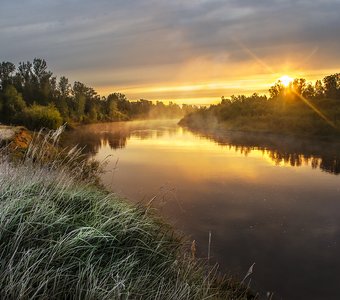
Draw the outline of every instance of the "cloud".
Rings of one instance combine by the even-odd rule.
[[[0,36],[1,43],[0,56],[1,60],[19,61],[30,60],[35,57],[45,57],[51,68],[59,74],[64,74],[74,80],[83,80],[92,85],[107,85],[108,78],[97,80],[101,74],[111,74],[113,86],[118,84],[114,81],[123,71],[127,86],[143,81],[143,73],[150,84],[168,81],[175,77],[178,70],[199,61],[210,62],[212,69],[220,69],[218,63],[234,72],[239,64],[257,64],[257,69],[253,72],[269,72],[264,65],[268,64],[276,71],[281,69],[282,62],[293,65],[312,55],[301,68],[307,70],[326,69],[340,67],[338,31],[340,27],[340,19],[337,12],[340,11],[340,1],[336,0],[297,1],[267,0],[252,1],[218,0],[169,1],[161,0],[107,0],[91,1],[87,0],[55,1],[29,0],[21,2],[5,0],[1,2]],[[228,79],[230,72],[221,72],[215,76]],[[124,84],[124,80],[119,79],[119,85]],[[167,70],[166,74],[156,70]],[[254,74],[244,73],[244,77]],[[202,81],[206,79],[202,73]]]

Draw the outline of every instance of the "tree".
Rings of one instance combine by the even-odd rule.
[[[58,90],[61,97],[66,99],[66,98],[70,96],[71,90],[71,84],[69,84],[69,80],[65,76],[61,76],[59,80],[58,86]]]
[[[9,62],[3,62],[1,63],[0,64],[0,81],[1,89],[4,89],[8,84],[12,84],[12,78],[11,74],[15,71],[15,66],[13,63]]]
[[[59,80],[57,90],[57,95],[55,103],[56,106],[60,112],[64,119],[69,117],[69,110],[68,103],[71,91],[71,85],[70,85],[68,80],[66,77],[62,76]]]
[[[47,64],[45,60],[44,59],[36,58],[33,61],[33,68],[34,74],[37,78],[39,82],[40,81],[47,75],[45,74],[51,73],[47,71]]]
[[[335,74],[327,76],[323,79],[324,83],[325,95],[329,98],[336,99],[340,98],[340,73],[336,73],[338,74]]]
[[[114,100],[116,99],[110,95],[109,95],[106,101],[105,102],[105,113],[108,117],[110,120],[114,120],[115,117],[118,110],[117,103],[118,102]]]
[[[56,78],[52,76],[53,74],[52,72],[47,70],[47,64],[45,60],[39,58],[35,58],[32,63],[28,61],[26,62],[20,62],[17,72],[13,80],[13,82],[18,91],[22,93],[25,100],[27,104],[39,103],[40,104],[47,105],[52,102],[56,94]]]
[[[45,60],[36,57],[33,61],[33,74],[31,77],[31,84],[33,85],[34,89],[33,93],[34,101],[40,104],[45,105],[49,104],[56,87],[56,81],[54,77],[52,77],[53,73],[47,70],[47,64]]]
[[[98,112],[100,104],[100,97],[94,89],[90,87],[88,87],[84,84],[80,82],[75,82],[72,89],[73,99],[75,107],[75,111],[78,121],[83,121],[85,116],[86,121],[96,121],[98,117]]]
[[[20,93],[18,93],[14,86],[10,85],[6,86],[3,95],[2,99],[1,118],[3,120],[6,122],[11,122],[15,121],[18,114],[22,112],[26,107],[26,105]]]
[[[29,104],[33,104],[34,100],[33,93],[32,76],[33,72],[32,67],[32,63],[28,61],[26,62],[20,62],[17,71],[15,78],[15,85],[16,89],[22,93],[26,103]]]
[[[127,100],[125,95],[120,93],[111,93],[107,98],[107,100],[111,100],[115,102],[116,102],[118,110],[122,112],[123,113],[129,114],[129,113],[131,109],[131,103]]]
[[[290,85],[290,87],[296,94],[301,95],[302,95],[306,87],[306,79],[302,78],[299,79],[297,78],[293,80],[293,81]]]
[[[280,80],[273,85],[275,86],[270,87],[269,91],[270,97],[270,98],[274,99],[278,99],[280,97],[284,95],[285,91],[285,87]]]
[[[308,98],[306,99],[310,99],[313,98],[315,94],[315,90],[312,84],[310,83],[308,83],[304,89],[302,93],[303,97]]]
[[[323,98],[324,94],[324,88],[321,80],[317,80],[315,83],[315,90],[314,97],[318,99]]]
[[[76,106],[75,108],[76,116],[78,121],[82,121],[84,117],[85,111],[85,105],[86,99],[84,95],[82,94],[77,94],[75,97],[75,102]]]

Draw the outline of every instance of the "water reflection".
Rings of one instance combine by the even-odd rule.
[[[304,138],[284,137],[284,138],[277,135],[235,132],[226,132],[216,131],[214,132],[193,132],[198,136],[212,141],[232,151],[238,152],[246,156],[255,151],[260,151],[267,156],[277,165],[283,164],[296,167],[307,165],[314,169],[318,168],[322,170],[336,175],[340,174],[340,143],[331,143],[326,141],[314,140]],[[125,148],[129,139],[134,138],[145,140],[155,138],[160,138],[167,134],[171,136],[175,135],[181,129],[176,126],[174,121],[170,122],[166,119],[165,121],[149,122],[139,121],[131,122],[109,123],[90,125],[81,127],[75,131],[67,134],[65,140],[65,144],[77,144],[84,149],[84,153],[95,155],[101,147],[108,145],[112,150]]]
[[[338,175],[340,172],[340,142],[332,143],[328,141],[313,140],[305,138],[291,137],[281,137],[277,135],[269,134],[252,133],[232,132],[226,132],[217,131],[213,132],[208,132],[204,133],[196,132],[196,134],[214,141],[220,145],[227,146],[231,149],[233,148],[247,156],[253,150],[260,150],[267,153],[276,165],[279,165],[283,163],[292,166],[297,166],[308,165],[315,169],[315,168],[319,168],[324,171]]]
[[[81,148],[85,154],[95,155],[101,147],[108,145],[112,150],[124,148],[126,147],[128,141],[132,136],[141,140],[149,139],[154,137],[158,138],[162,137],[165,133],[172,135],[176,133],[177,129],[174,125],[177,122],[173,120],[170,121],[171,127],[169,127],[169,120],[163,120],[165,121],[148,122],[142,121],[126,122],[104,123],[82,126],[70,132],[65,133],[62,143],[66,146],[72,146],[76,144]]]

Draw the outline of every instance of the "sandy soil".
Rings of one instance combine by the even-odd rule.
[[[13,139],[14,138],[17,131],[16,127],[1,125],[0,126],[0,140],[5,141],[9,141]]]

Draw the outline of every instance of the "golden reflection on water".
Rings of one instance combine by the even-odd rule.
[[[234,172],[242,171],[251,174],[250,178],[255,178],[256,173],[253,169],[261,165],[256,159],[264,161],[273,166],[282,167],[297,167],[308,166],[314,169],[318,168],[334,174],[340,174],[339,145],[311,143],[304,141],[286,138],[283,143],[281,137],[271,136],[241,135],[233,133],[226,136],[218,133],[208,134],[195,134],[176,125],[176,121],[141,121],[99,124],[91,125],[82,127],[73,134],[72,141],[77,143],[89,153],[96,154],[99,160],[104,159],[107,155],[111,155],[114,150],[125,148],[128,143],[128,148],[121,153],[128,155],[131,161],[141,160],[142,149],[147,149],[149,156],[156,157],[158,161],[162,161],[163,152],[167,150],[167,161],[171,161],[185,172],[186,168],[207,173],[209,169],[215,169],[225,168],[225,163]],[[156,163],[155,159],[150,160],[147,156],[142,158],[151,163]],[[139,149],[135,157],[131,154],[133,149]],[[216,156],[227,162],[216,162]],[[252,160],[250,167],[250,160],[237,159],[247,157]],[[213,157],[214,163],[210,164]]]
[[[272,182],[274,175],[276,183],[295,185],[304,184],[308,181],[313,182],[320,179],[321,173],[316,178],[312,168],[320,168],[323,159],[314,156],[266,149],[250,145],[221,143],[208,138],[194,134],[188,130],[177,126],[175,122],[163,121],[143,122],[136,122],[90,125],[83,132],[88,132],[92,137],[96,136],[98,144],[95,148],[94,157],[100,161],[107,160],[106,171],[114,173],[114,181],[111,175],[103,176],[103,181],[109,188],[122,193],[131,198],[140,199],[145,196],[150,197],[166,182],[170,182],[175,186],[180,182],[185,182],[192,185],[205,185],[207,181],[227,185],[236,181],[244,183],[260,184],[265,185]],[[131,180],[139,187],[139,195],[131,193]],[[302,178],[300,174],[305,174]]]

